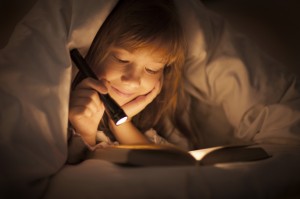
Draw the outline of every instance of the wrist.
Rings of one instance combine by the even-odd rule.
[[[72,129],[73,136],[76,136],[81,137],[81,138],[84,142],[85,144],[90,146],[92,147],[96,145],[96,135],[92,134],[86,134],[86,135],[81,133],[77,131],[73,128]]]
[[[96,145],[96,136],[92,135],[93,136],[89,135],[82,135],[82,140],[83,138],[84,142],[90,146],[92,146],[92,147]]]
[[[132,125],[131,118],[127,117],[129,118],[126,120],[127,121],[119,125],[116,125],[113,120],[109,119],[109,127],[112,132],[113,132],[118,129],[123,129],[124,127],[127,128],[124,126]]]
[[[114,135],[117,140],[120,144],[151,144],[151,143],[135,126],[131,121],[126,122],[120,125],[115,125],[113,121],[109,121],[109,127],[111,131]]]

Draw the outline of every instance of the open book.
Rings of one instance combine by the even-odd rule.
[[[203,149],[196,150],[192,151],[185,151],[176,147],[168,145],[119,145],[103,148],[99,148],[93,151],[88,154],[88,158],[102,159],[118,164],[134,166],[155,166],[188,165],[211,165],[219,163],[254,161],[264,159],[271,156],[262,148],[254,145],[244,145],[222,146]]]

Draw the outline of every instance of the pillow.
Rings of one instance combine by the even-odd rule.
[[[198,138],[202,147],[206,147],[238,142],[249,142],[296,145],[300,145],[300,113],[299,88],[298,77],[290,73],[289,69],[264,52],[257,48],[256,44],[240,33],[234,32],[232,27],[222,18],[204,7],[200,1],[192,1],[184,2],[176,0],[181,17],[182,24],[188,43],[188,51],[187,60],[183,72],[184,89],[188,100],[181,101],[188,109],[187,114],[182,117],[192,132],[199,132]]]
[[[1,172],[1,193],[8,192],[10,198],[14,195],[32,194],[32,198],[39,197],[46,188],[48,177],[56,172],[64,165],[67,154],[67,132],[69,91],[71,78],[71,63],[68,49],[78,48],[82,54],[86,53],[97,31],[117,1],[95,0],[86,1],[80,0],[75,1],[69,0],[44,0],[37,2],[23,19],[17,25],[7,44],[0,52],[0,101],[1,117],[0,126],[1,132],[0,136]]]

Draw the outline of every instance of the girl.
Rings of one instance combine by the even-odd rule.
[[[98,32],[86,57],[87,61],[101,81],[96,81],[89,78],[84,79],[79,72],[73,82],[73,89],[70,100],[69,120],[74,131],[81,136],[87,145],[94,146],[98,141],[102,144],[113,144],[115,140],[122,144],[134,144],[167,143],[164,139],[157,135],[153,128],[159,132],[163,129],[162,118],[173,111],[176,105],[177,92],[180,76],[179,72],[184,62],[185,52],[185,42],[174,6],[171,1],[164,1],[158,0],[152,1],[124,0],[119,2]],[[129,117],[129,121],[124,124],[117,126],[110,120],[104,112],[104,107],[96,92],[109,94],[124,110]]]

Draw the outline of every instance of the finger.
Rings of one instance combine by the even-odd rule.
[[[78,107],[83,107],[88,110],[90,110],[86,112],[91,112],[91,114],[99,112],[103,109],[103,107],[102,103],[97,104],[90,98],[83,97],[79,97],[74,100],[71,100],[70,103],[70,109],[72,109]]]
[[[143,100],[145,100],[146,103],[148,103],[152,102],[155,97],[160,93],[162,86],[163,85],[159,82],[157,82],[153,89],[145,95],[141,96],[140,95],[137,99],[138,101]]]
[[[90,98],[93,103],[99,108],[101,108],[101,106],[100,104],[102,103],[99,97],[98,91],[97,93],[95,90],[89,89],[77,89],[73,91],[72,90],[70,98],[70,102],[71,104],[73,100],[74,101],[79,98]]]
[[[84,106],[80,106],[80,105],[78,106],[72,106],[74,107],[70,108],[69,114],[70,116],[68,117],[72,120],[73,117],[75,120],[79,119],[83,117],[91,117],[93,116],[93,112],[88,108]]]
[[[122,107],[125,112],[129,117],[133,117],[134,116],[144,109],[150,102],[148,98],[148,101],[147,98],[144,94],[144,96],[140,96],[126,104],[122,106]]]
[[[154,89],[145,95],[138,96],[138,97],[124,105],[122,107],[126,114],[130,117],[132,117],[144,109],[147,105],[151,103],[156,96],[157,96],[160,91],[160,86],[155,86]]]
[[[107,93],[107,89],[103,81],[99,80],[96,80],[92,78],[87,78],[83,80],[76,86],[76,89],[84,89],[89,88],[97,91],[98,92],[103,93],[101,94],[105,94]]]
[[[95,121],[99,122],[104,113],[104,109],[101,111],[95,113],[91,111],[92,110],[84,106],[76,106],[69,110],[69,119],[72,124],[78,127],[78,125],[82,125],[86,126],[83,128],[89,128],[89,124],[85,122],[95,122]],[[81,124],[77,122],[82,119],[84,119],[85,123]]]

